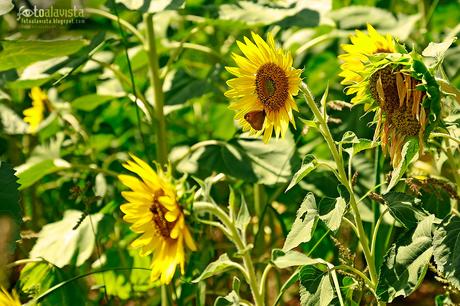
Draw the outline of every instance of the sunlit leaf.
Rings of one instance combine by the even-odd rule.
[[[102,215],[98,214],[86,216],[79,226],[75,229],[83,213],[76,210],[67,210],[64,214],[63,220],[45,225],[39,233],[39,238],[29,254],[33,258],[43,258],[58,267],[63,267],[70,264],[74,264],[78,266],[82,265],[92,255],[95,244],[95,236],[97,232],[97,228],[98,222],[102,219]]]

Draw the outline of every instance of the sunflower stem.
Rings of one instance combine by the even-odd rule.
[[[313,113],[320,126],[320,131],[326,142],[330,150],[337,167],[339,180],[347,189],[350,195],[350,204],[354,218],[359,240],[362,247],[369,270],[371,281],[375,289],[378,279],[375,265],[375,261],[370,251],[368,240],[359,211],[351,182],[352,178],[347,176],[344,166],[343,158],[339,153],[336,145],[327,124],[318,107],[310,90],[306,84],[302,82],[301,89],[304,95],[306,102]]]
[[[255,305],[256,306],[264,306],[264,299],[259,290],[259,282],[255,272],[254,265],[246,244],[243,241],[238,230],[228,214],[222,209],[218,206],[214,204],[206,202],[194,202],[193,207],[194,211],[199,212],[207,212],[212,214],[218,218],[230,232],[232,240],[237,248],[243,259],[243,265],[246,271],[247,275],[247,280],[251,290]]]
[[[163,166],[167,163],[168,157],[167,139],[166,130],[166,125],[164,111],[164,95],[162,87],[162,81],[160,76],[158,56],[156,48],[153,18],[153,14],[149,13],[144,15],[144,20],[147,33],[147,44],[144,45],[148,56],[150,75],[150,82],[153,89],[154,96],[153,97],[155,107],[156,121],[155,119],[157,141],[156,146],[157,156],[157,160],[160,165]]]

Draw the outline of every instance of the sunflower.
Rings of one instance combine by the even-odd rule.
[[[413,138],[417,140],[420,152],[423,150],[424,140],[437,123],[440,111],[439,93],[439,86],[429,71],[425,66],[420,56],[414,52],[408,53],[404,48],[393,41],[389,35],[385,37],[377,33],[372,27],[368,25],[369,36],[357,31],[357,35],[352,37],[353,45],[343,45],[348,54],[340,55],[344,61],[341,76],[345,77],[342,83],[348,85],[346,92],[348,95],[356,94],[352,101],[357,104],[364,103],[367,110],[376,112],[375,121],[377,125],[374,136],[374,140],[380,139],[384,151],[389,153],[393,167],[397,166],[402,159],[401,152],[404,145],[409,139]],[[364,46],[366,41],[371,45]],[[363,48],[361,53],[359,47]]]
[[[12,294],[9,294],[7,290],[3,288],[0,288],[0,306],[21,306],[21,303],[18,295],[13,289]]]
[[[46,94],[38,87],[33,87],[30,93],[30,97],[32,100],[32,107],[29,108],[23,111],[24,116],[24,122],[29,123],[29,130],[28,128],[29,133],[35,133],[37,130],[40,124],[43,120],[45,108],[45,105],[47,98]]]
[[[275,130],[276,137],[284,137],[290,122],[295,126],[292,110],[299,111],[293,96],[298,94],[299,90],[301,70],[292,68],[292,55],[276,47],[273,36],[270,32],[266,43],[259,35],[252,33],[253,42],[245,36],[243,42],[237,41],[238,46],[246,57],[233,53],[232,56],[238,67],[227,67],[225,69],[237,77],[226,82],[230,88],[224,95],[233,100],[228,108],[236,111],[235,119],[239,122],[245,132],[249,131],[251,135],[263,135],[263,141],[267,143]]]
[[[369,24],[367,26],[368,35],[356,29],[356,35],[350,36],[351,44],[344,44],[340,47],[347,53],[338,56],[344,62],[341,66],[342,72],[338,75],[344,78],[341,83],[342,84],[348,86],[345,93],[349,95],[356,93],[356,96],[352,99],[352,103],[358,103],[365,94],[365,88],[361,86],[357,86],[364,78],[363,73],[370,56],[381,53],[392,53],[396,52],[395,42],[392,37],[388,34],[384,36],[380,34]]]
[[[122,192],[122,196],[129,202],[120,206],[124,215],[123,219],[127,222],[132,224],[130,228],[136,233],[143,234],[131,243],[132,247],[140,249],[140,256],[146,256],[153,253],[151,268],[151,281],[160,280],[160,284],[166,284],[171,281],[175,273],[177,265],[180,265],[181,273],[184,274],[184,264],[185,260],[184,243],[192,251],[196,250],[196,246],[185,222],[184,213],[179,205],[176,190],[170,179],[170,175],[160,170],[156,173],[148,164],[135,156],[131,155],[133,160],[127,161],[123,166],[130,171],[137,174],[140,178],[127,175],[119,175],[119,180],[132,190]]]

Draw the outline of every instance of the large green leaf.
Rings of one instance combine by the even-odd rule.
[[[333,198],[325,197],[320,200],[319,204],[318,202],[319,217],[326,225],[331,231],[336,231],[340,226],[344,214],[347,206],[346,201],[341,197]]]
[[[233,140],[229,142],[209,141],[197,144],[198,148],[191,155],[184,158],[178,163],[177,169],[182,172],[193,174],[199,177],[208,177],[214,172],[221,172],[248,182],[256,182],[269,185],[287,182],[291,175],[292,168],[291,164],[296,162],[295,145],[291,134],[288,134],[285,139],[274,139],[268,144],[264,144],[260,139],[248,138],[241,138]]]
[[[20,190],[24,189],[32,185],[48,174],[54,173],[61,170],[65,169],[70,168],[71,165],[66,161],[62,159],[45,159],[26,168],[22,168],[18,169],[18,176],[19,178],[18,183],[21,185]]]
[[[448,280],[458,289],[460,289],[460,217],[454,215],[445,218],[436,228],[434,232],[434,259],[438,269],[444,276]]]
[[[47,41],[41,40],[15,40],[5,41],[5,40],[0,43],[3,49],[0,52],[0,71],[3,71],[15,68],[20,68],[25,67],[35,62],[46,60],[56,57],[68,55],[78,51],[78,50],[88,43],[84,40],[51,40]]]
[[[195,283],[200,282],[200,281],[215,275],[217,275],[230,270],[237,268],[239,264],[231,260],[226,253],[222,255],[217,259],[217,260],[209,264],[199,277],[192,281]]]
[[[397,220],[405,227],[409,229],[414,227],[423,219],[428,215],[421,209],[421,201],[413,196],[404,193],[391,191],[383,196],[385,203],[388,207],[393,217]]]
[[[286,189],[286,192],[296,185],[305,177],[312,171],[316,168],[318,163],[316,159],[313,155],[309,154],[308,154],[303,159],[301,168],[295,173],[290,183]]]
[[[421,221],[416,228],[411,230],[405,234],[390,248],[385,257],[380,272],[378,285],[376,289],[376,293],[381,301],[392,302],[397,296],[408,296],[420,285],[425,275],[429,263],[433,253],[433,239],[432,230],[435,219],[434,215],[430,215]]]
[[[301,205],[296,214],[296,218],[289,233],[288,234],[285,242],[283,247],[283,251],[286,252],[296,247],[302,243],[310,241],[311,238],[319,217],[315,199],[314,195],[312,193],[308,193],[301,204]]]
[[[319,269],[314,266],[309,265],[302,267],[299,274],[300,286],[300,302],[302,306],[326,306],[338,304],[335,302],[333,302],[335,296],[334,291],[329,275],[327,271],[323,271]]]
[[[97,232],[97,227],[98,223],[102,218],[103,214],[97,214],[86,216],[84,220],[75,228],[83,214],[82,212],[75,210],[67,210],[64,214],[64,218],[60,221],[48,224],[43,227],[39,234],[39,238],[29,254],[33,258],[43,258],[58,267],[63,267],[70,264],[74,264],[78,266],[82,265],[92,254],[95,244],[95,236]]]
[[[21,290],[22,291],[36,297],[52,287],[60,283],[69,279],[73,276],[67,272],[47,262],[41,262],[37,263],[28,263],[21,271],[19,282]],[[85,305],[86,295],[83,286],[80,286],[79,282],[75,281],[68,285],[62,287],[52,293],[39,303],[43,306],[67,305],[74,306]]]

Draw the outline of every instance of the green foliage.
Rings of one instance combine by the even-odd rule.
[[[389,250],[385,256],[384,262],[381,268],[378,285],[376,291],[380,300],[390,302],[399,296],[408,296],[421,284],[426,272],[431,258],[433,254],[433,229],[435,218],[431,215],[421,220],[416,227],[403,235]]]
[[[438,269],[446,279],[453,284],[456,288],[460,288],[460,255],[459,257],[460,249],[460,217],[453,215],[445,218],[436,228],[434,232],[434,239],[433,243],[434,251],[434,259]]]
[[[334,292],[332,284],[328,273],[323,271],[319,269],[314,266],[304,266],[300,271],[299,275],[300,285],[300,301],[302,306],[319,306],[334,305],[338,304],[334,301]]]
[[[95,246],[95,235],[98,223],[103,216],[99,214],[85,216],[82,212],[74,210],[69,210],[64,213],[63,220],[45,225],[39,234],[39,238],[30,253],[32,258],[42,258],[60,268],[70,264],[78,266],[82,265],[91,255]],[[80,218],[84,218],[82,222]]]
[[[0,214],[9,216],[15,221],[17,225],[21,224],[22,216],[21,209],[19,205],[19,196],[17,178],[14,173],[14,171],[8,163],[2,162],[0,160]]]

